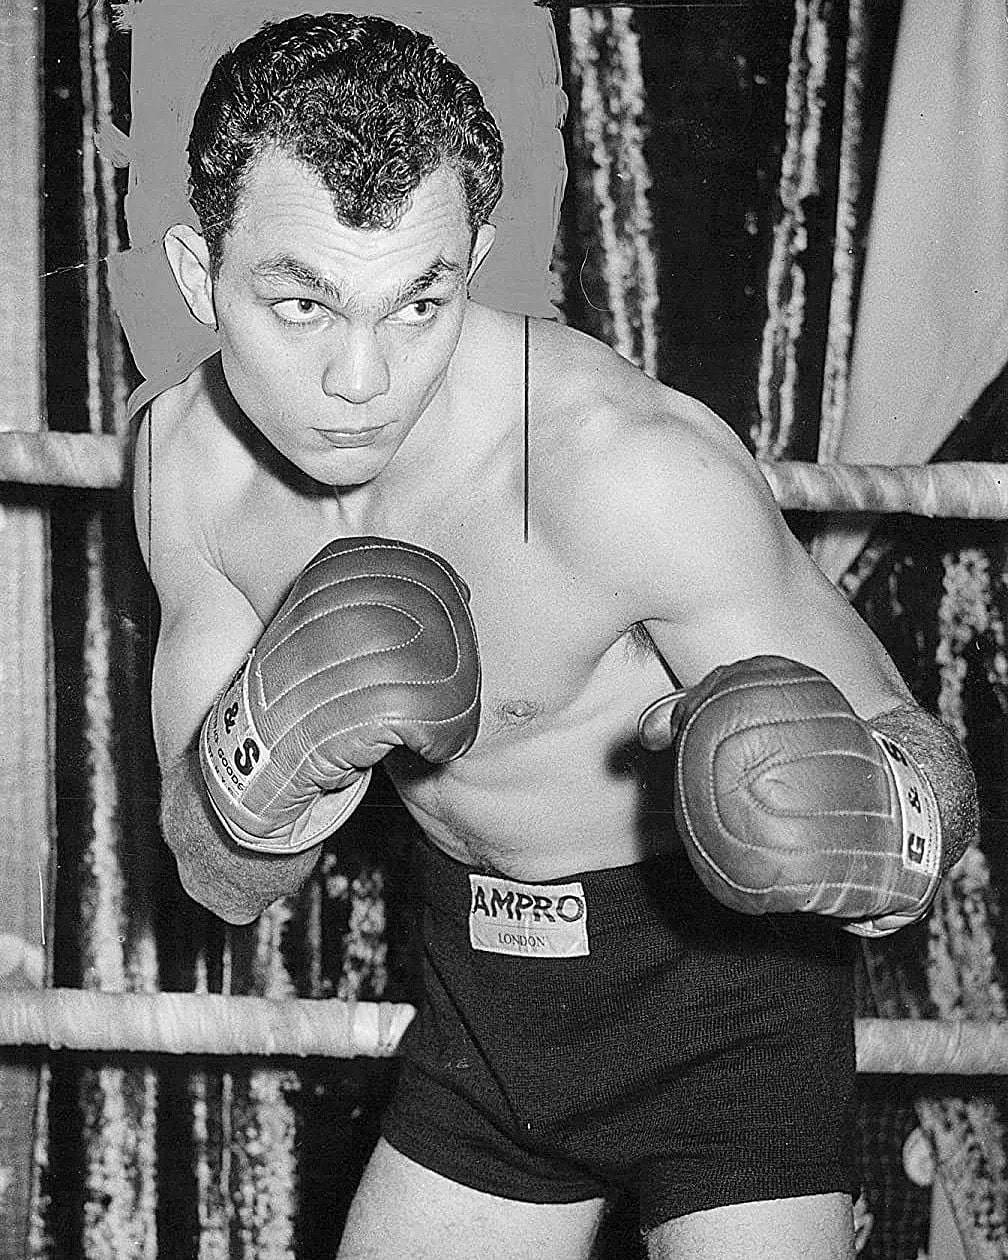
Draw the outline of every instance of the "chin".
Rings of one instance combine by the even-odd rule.
[[[351,488],[365,485],[380,474],[388,462],[388,459],[369,459],[363,460],[343,457],[339,459],[328,459],[324,461],[314,461],[310,467],[302,466],[304,472],[321,484],[334,489]]]

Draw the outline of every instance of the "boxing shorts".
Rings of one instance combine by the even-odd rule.
[[[539,885],[509,881],[456,862],[425,842],[418,842],[416,890],[424,988],[418,1015],[403,1038],[398,1086],[382,1127],[387,1141],[405,1156],[461,1184],[502,1197],[536,1203],[570,1203],[631,1191],[639,1198],[642,1229],[691,1212],[735,1203],[837,1192],[857,1194],[852,941],[833,925],[797,916],[746,917],[719,905],[701,886],[683,855],[664,855],[637,865],[590,872]]]

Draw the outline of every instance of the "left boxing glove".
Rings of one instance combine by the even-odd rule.
[[[674,746],[676,824],[690,860],[707,889],[724,904],[744,913],[811,912],[843,919],[848,930],[864,935],[885,935],[923,916],[935,896],[940,878],[941,834],[937,802],[930,783],[905,749],[858,717],[838,689],[820,672],[781,657],[761,656],[715,669],[674,704],[668,737]],[[660,701],[641,716],[640,731],[644,746],[660,747],[660,716],[669,717],[669,701]]]
[[[373,766],[395,746],[406,746],[430,762],[444,762],[465,753],[476,737],[480,708],[480,661],[466,586],[445,560],[411,544],[369,537],[332,541],[309,562],[247,660],[211,707],[199,736],[200,763],[211,805],[233,838],[243,846],[265,853],[294,853],[313,846],[344,821],[363,795]]]

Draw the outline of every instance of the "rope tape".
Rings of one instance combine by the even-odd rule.
[[[264,1056],[386,1057],[394,1053],[415,1009],[405,1004],[308,999],[284,999],[180,993],[110,993],[68,989],[6,991],[0,994],[0,1046],[46,1046],[54,1050],[139,1052],[157,1054]]]
[[[0,1046],[43,1046],[59,1050],[196,1055],[351,1058],[392,1056],[415,1012],[408,1004],[309,999],[276,999],[179,993],[127,994],[65,989],[0,992]],[[931,1021],[862,1019],[855,1022],[858,1072],[921,1075],[1008,1075],[1008,1021]]]
[[[759,466],[782,510],[875,512],[969,519],[1008,519],[1008,464],[969,462],[890,466],[779,462],[762,462]],[[0,431],[0,483],[71,487],[101,490],[121,488],[125,480],[127,460],[123,440],[118,436],[83,433]]]
[[[1008,465],[977,462],[958,462],[899,466],[769,462],[759,465],[781,508],[811,511],[857,511],[971,519],[1008,519]]]

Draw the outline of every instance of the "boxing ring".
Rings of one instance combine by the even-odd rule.
[[[402,1003],[178,993],[115,993],[52,988],[0,992],[0,1045],[86,1052],[282,1058],[391,1057],[415,1011]],[[1008,520],[1008,464],[962,462],[898,466],[819,464],[782,461],[759,464],[781,510],[895,513],[962,519]],[[1008,1075],[1008,1021],[858,1019],[855,1027],[858,1071],[864,1074],[971,1076]],[[10,431],[0,433],[0,483],[56,489],[123,490],[129,455],[120,436],[50,432]]]

